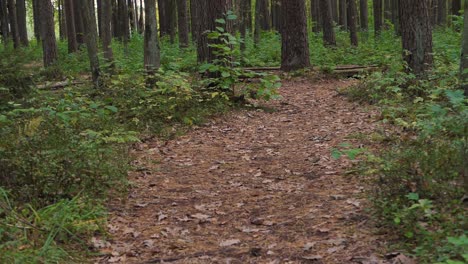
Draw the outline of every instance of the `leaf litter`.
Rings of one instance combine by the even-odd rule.
[[[102,252],[113,252],[96,260],[97,263],[358,263],[393,263],[379,254],[385,246],[384,235],[377,235],[365,212],[366,202],[362,197],[363,185],[358,178],[345,175],[354,163],[343,158],[338,160],[330,158],[331,149],[346,141],[357,145],[364,143],[346,137],[354,133],[370,134],[374,131],[377,112],[350,102],[338,95],[337,90],[355,84],[353,80],[313,80],[299,78],[286,81],[280,91],[283,99],[266,103],[257,110],[239,110],[213,120],[174,140],[145,142],[133,149],[138,164],[153,173],[137,170],[130,173],[130,180],[135,184],[126,201],[115,200],[108,206],[113,209],[109,222],[110,238],[104,243],[95,239],[95,247]],[[272,107],[277,111],[262,111]]]

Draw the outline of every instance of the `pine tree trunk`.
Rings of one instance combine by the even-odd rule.
[[[363,31],[367,31],[369,27],[368,24],[368,1],[366,0],[360,0],[360,26]]]
[[[84,36],[84,25],[82,17],[81,6],[81,5],[78,1],[74,1],[72,0],[73,5],[74,17],[75,23],[76,39],[79,47],[85,43]]]
[[[391,19],[391,14],[392,10],[391,7],[391,1],[393,0],[384,0],[384,22],[386,21],[390,21]]]
[[[322,24],[323,24],[322,20],[322,16],[323,10],[322,12],[319,3],[320,0],[311,0],[311,15],[313,24],[312,27],[312,31],[316,33],[319,33],[322,29]]]
[[[7,5],[6,0],[0,0],[0,19],[2,38],[3,43],[5,47],[8,46],[9,40],[8,18]]]
[[[358,47],[357,23],[357,11],[356,0],[347,0],[348,4],[348,24],[350,32],[350,39],[351,45]]]
[[[96,23],[95,14],[92,10],[89,0],[83,0],[81,3],[81,10],[82,18],[84,26],[85,41],[86,43],[91,70],[93,84],[95,88],[100,88],[100,70],[98,54],[98,38],[97,27]]]
[[[203,0],[190,0],[190,9],[191,25],[191,29],[192,41],[196,42],[200,33],[200,29],[201,13],[201,1]]]
[[[271,27],[269,17],[270,17],[268,5],[268,0],[258,0],[256,1],[258,8],[256,12],[256,16],[258,19],[257,21],[259,22],[261,30],[267,31],[271,29]]]
[[[346,30],[348,29],[347,20],[347,15],[346,8],[347,10],[346,0],[339,0],[339,25],[343,28],[341,29]]]
[[[136,30],[135,20],[134,11],[133,1],[132,0],[128,0],[127,7],[128,5],[128,13],[130,29],[130,35],[132,35]]]
[[[331,0],[332,17],[333,21],[338,24],[339,20],[338,4],[337,0]]]
[[[398,36],[402,35],[401,34],[400,30],[399,13],[399,0],[392,0],[392,22],[394,26],[395,34]]]
[[[245,45],[245,41],[247,33],[248,23],[249,21],[248,14],[251,10],[250,0],[240,0],[240,31],[241,37],[243,41],[241,43],[241,51],[244,51],[246,47]]]
[[[102,38],[102,23],[103,25],[102,18],[102,14],[103,10],[102,5],[102,0],[96,0],[97,10],[97,18],[98,34],[99,38]]]
[[[169,31],[171,45],[175,43],[175,38],[177,31],[177,11],[176,0],[168,0],[168,4],[167,8],[168,8],[167,12],[169,15]]]
[[[29,41],[27,33],[26,12],[25,0],[17,0],[17,11],[18,29],[21,45],[25,47],[29,46]]]
[[[334,29],[333,25],[333,21],[331,7],[330,0],[319,0],[320,8],[320,10],[323,10],[322,14],[323,14],[322,18],[323,26],[323,37],[324,45],[327,46],[336,46],[336,38]]]
[[[48,0],[39,0],[38,2],[40,21],[41,34],[43,53],[43,58],[44,66],[47,67],[51,66],[57,59],[58,56],[57,51],[56,37],[55,32],[54,13],[54,9],[52,3]]]
[[[144,62],[145,68],[147,72],[151,77],[160,66],[160,56],[158,36],[158,32],[156,14],[156,4],[155,0],[145,0],[145,23],[144,46]]]
[[[57,3],[58,22],[59,26],[59,37],[62,42],[65,38],[66,40],[66,21],[64,13],[63,0],[58,0]]]
[[[460,15],[460,14],[461,8],[462,10],[461,0],[452,0],[451,13],[453,15]]]
[[[375,35],[376,37],[380,36],[381,30],[382,32],[383,22],[383,4],[382,0],[373,0],[374,21],[374,25]]]
[[[464,90],[465,96],[468,96],[468,0],[464,0],[464,24],[462,44],[461,61],[460,65],[461,87]],[[468,194],[468,174],[466,170],[465,173],[465,194]]]
[[[226,12],[227,2],[226,0],[218,0],[214,1],[206,0],[199,0],[201,13],[200,26],[199,34],[197,40],[197,46],[198,62],[212,62],[216,57],[212,49],[208,47],[211,41],[208,38],[206,32],[215,30],[217,25],[215,21],[216,19],[223,18]]]
[[[67,33],[68,49],[68,53],[72,53],[77,51],[78,49],[78,45],[76,37],[76,33],[75,24],[76,26],[74,15],[75,13],[73,9],[73,0],[65,0],[64,5],[66,18]]]
[[[39,18],[40,14],[40,9],[39,4],[40,0],[32,0],[33,10],[33,15],[34,31],[34,35],[36,39],[36,40],[38,44],[41,40],[41,23]],[[7,0],[3,0],[1,1],[5,1]]]
[[[177,5],[178,3],[178,26],[179,40],[179,44],[181,48],[185,48],[189,46],[189,38],[188,19],[187,0],[178,0]]]
[[[138,29],[140,34],[143,34],[144,30],[144,16],[143,3],[142,1],[144,0],[140,0],[140,15],[138,23]]]
[[[447,24],[447,1],[445,0],[438,0],[437,7],[437,24],[440,26],[445,27]]]
[[[20,40],[19,36],[17,18],[16,13],[16,7],[15,0],[8,0],[8,8],[9,22],[10,26],[11,36],[13,40],[14,48],[18,48],[20,45]]]
[[[112,70],[114,66],[113,63],[114,58],[113,57],[113,52],[111,47],[112,37],[111,24],[112,26],[112,0],[101,0],[101,24],[102,22],[101,29],[101,37],[102,41],[103,53],[104,57],[109,64],[110,69]]]
[[[432,53],[432,29],[429,14],[429,1],[427,0],[416,1],[410,0],[400,0],[400,19],[402,38],[403,50],[403,57],[407,64],[410,71],[417,75],[422,75],[426,71],[432,67],[433,60]]]
[[[307,28],[307,19],[305,9],[305,0],[282,0],[282,40],[281,63],[281,69],[285,71],[290,71],[310,67],[309,50]],[[331,8],[329,12],[331,17]]]
[[[281,16],[281,11],[280,0],[272,0],[271,5],[271,10],[272,24],[272,28],[279,32],[280,32],[281,25],[280,14]]]

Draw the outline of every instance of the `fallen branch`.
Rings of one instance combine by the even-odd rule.
[[[49,84],[45,84],[37,85],[37,88],[40,89],[50,89],[54,90],[63,88],[68,86],[75,85],[83,84],[85,82],[81,81],[63,81],[61,82],[53,83]]]

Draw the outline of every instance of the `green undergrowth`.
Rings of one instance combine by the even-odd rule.
[[[467,159],[468,113],[467,100],[459,86],[459,55],[461,39],[460,33],[448,29],[435,31],[434,35],[435,65],[434,69],[424,77],[418,78],[412,74],[399,70],[400,64],[390,66],[388,71],[370,74],[364,81],[347,92],[351,99],[372,104],[380,109],[382,125],[386,128],[371,138],[382,147],[372,153],[361,163],[362,175],[371,180],[372,190],[369,195],[374,205],[374,212],[381,226],[394,241],[392,248],[402,250],[418,258],[421,263],[466,263],[468,259],[467,217],[466,204],[463,197],[467,194],[465,174]]]

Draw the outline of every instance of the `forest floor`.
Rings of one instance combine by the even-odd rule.
[[[130,174],[132,188],[127,199],[112,201],[109,228],[111,234],[107,243],[95,238],[95,243],[106,256],[99,259],[99,263],[361,263],[387,263],[379,259],[385,246],[385,237],[375,233],[375,226],[368,214],[364,180],[357,175],[348,175],[347,171],[352,169],[352,162],[345,158],[334,160],[330,155],[332,148],[344,142],[350,142],[356,146],[364,143],[348,135],[369,134],[376,130],[377,111],[348,101],[336,91],[351,85],[356,81],[323,79],[313,80],[300,78],[284,82],[280,92],[283,99],[267,102],[261,110],[239,110],[215,119],[174,140],[141,143],[135,150],[137,169]]]

